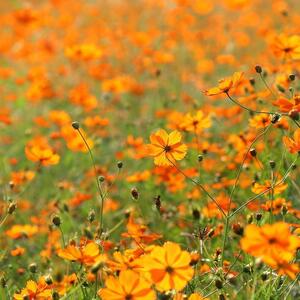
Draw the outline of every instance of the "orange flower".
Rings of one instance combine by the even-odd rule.
[[[208,96],[218,95],[223,93],[227,93],[232,89],[236,87],[240,82],[243,75],[243,72],[235,72],[232,76],[224,79],[221,79],[217,87],[214,87],[204,91],[204,93]]]
[[[267,224],[261,227],[253,224],[249,225],[245,228],[245,232],[244,236],[241,240],[241,246],[244,251],[256,257],[260,257],[266,262],[270,261],[270,259],[274,259],[275,255],[279,255],[283,259],[290,261],[293,257],[298,246],[300,246],[300,238],[295,236],[290,233],[289,226],[287,223],[279,222],[271,225]]]
[[[15,293],[14,296],[14,300],[21,300],[25,299],[34,300],[36,299],[41,300],[51,300],[52,298],[52,292],[51,285],[47,285],[44,279],[42,278],[36,283],[35,281],[31,280],[27,281],[26,288],[22,289],[20,293]]]
[[[249,124],[251,127],[258,128],[264,128],[271,124],[271,120],[269,116],[267,115],[261,114],[263,115],[257,115],[251,118],[249,122]]]
[[[274,54],[280,58],[285,59],[299,59],[300,57],[300,36],[298,35],[286,36],[288,35],[281,34],[275,38],[273,45]]]
[[[189,113],[185,115],[184,120],[181,126],[181,128],[187,131],[191,132],[200,133],[203,129],[208,128],[211,126],[211,121],[210,116],[204,116],[204,113],[201,111],[199,111],[193,116]]]
[[[181,137],[182,139],[181,133],[177,131],[172,131],[169,135],[165,130],[161,129],[155,133],[151,134],[150,138],[151,144],[147,145],[148,149],[148,153],[150,156],[154,156],[154,162],[156,165],[163,166],[171,165],[177,160],[181,160],[185,157],[187,150],[187,146],[181,142]]]
[[[106,288],[100,289],[97,294],[104,300],[149,300],[156,299],[155,292],[151,288],[151,284],[143,278],[137,273],[136,273],[131,270],[125,270],[120,272],[119,279],[112,276],[108,277],[105,282]]]
[[[289,150],[292,153],[300,152],[300,129],[297,129],[294,133],[293,137],[294,137],[293,139],[285,136],[283,137],[283,141],[285,145]]]
[[[265,184],[260,184],[256,182],[252,188],[252,191],[257,194],[259,194],[268,190],[269,192],[273,192],[274,195],[279,194],[285,190],[288,186],[288,185],[283,182],[279,184],[276,182],[272,184],[270,180],[265,180]]]
[[[88,265],[92,265],[97,262],[103,258],[100,253],[99,247],[95,242],[91,241],[86,241],[88,242],[81,242],[79,246],[77,246],[73,244],[68,245],[66,248],[57,250],[57,253],[59,257],[72,261],[76,261],[82,264]]]
[[[190,265],[191,259],[191,255],[186,251],[182,251],[179,245],[175,243],[171,242],[166,242],[162,247],[158,246],[154,247],[150,254],[144,256],[142,259],[145,270],[149,272],[151,280],[155,285],[158,290],[162,292],[171,290],[173,289],[179,291],[183,289],[187,285],[188,281],[192,279],[194,272],[193,268]]]
[[[10,254],[13,256],[20,256],[24,254],[25,253],[25,249],[21,247],[18,247],[10,251]]]
[[[300,270],[299,265],[293,263],[289,263],[289,261],[285,259],[279,254],[275,253],[273,256],[273,257],[268,258],[265,262],[280,275],[286,275],[290,277],[290,278],[294,280],[299,272]]]
[[[58,164],[58,163],[60,159],[59,155],[55,153],[55,151],[48,145],[47,140],[43,138],[38,137],[28,142],[25,148],[25,153],[28,159],[34,162],[38,162],[41,165],[45,166],[54,165]]]
[[[22,237],[27,237],[29,238],[36,234],[38,231],[38,227],[33,225],[15,225],[4,233],[13,239],[18,239]]]
[[[274,105],[279,107],[282,113],[283,112],[288,112],[293,111],[300,112],[300,96],[295,94],[291,100],[289,100],[283,97],[279,98],[277,101],[273,102]]]
[[[266,201],[266,203],[261,205],[261,207],[265,210],[271,212],[271,210],[273,214],[279,214],[284,206],[286,209],[291,208],[291,202],[287,202],[284,198],[276,198],[278,199]]]

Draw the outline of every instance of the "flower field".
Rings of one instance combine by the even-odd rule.
[[[296,0],[10,0],[0,2],[0,219],[0,300],[144,300],[205,300],[212,299],[287,300],[300,299],[300,57],[300,5]]]

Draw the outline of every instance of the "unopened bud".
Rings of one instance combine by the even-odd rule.
[[[137,189],[136,188],[132,188],[131,190],[131,194],[134,199],[137,200],[139,198],[139,194]]]
[[[256,65],[255,67],[255,71],[260,74],[261,72],[262,74],[262,67],[260,65]]]
[[[8,214],[12,214],[15,210],[16,209],[16,205],[13,201],[12,203],[10,203],[7,210]]]
[[[105,177],[101,175],[101,176],[98,177],[99,182],[101,182],[101,183],[105,181]]]
[[[59,227],[61,224],[61,220],[59,216],[58,215],[55,215],[54,217],[53,215],[52,222],[56,227]]]
[[[294,74],[290,74],[289,76],[289,80],[292,81],[294,81],[296,77],[296,75]]]
[[[45,276],[45,280],[46,284],[51,285],[53,282],[53,280],[51,276],[50,275],[46,275],[48,276]]]
[[[276,162],[272,160],[269,162],[271,168],[274,169],[276,166]]]
[[[215,281],[215,285],[218,289],[222,289],[223,285],[222,281],[218,279]]]
[[[257,153],[255,148],[251,148],[250,151],[249,151],[252,157],[256,157]]]
[[[37,264],[35,263],[31,263],[29,266],[29,271],[32,273],[36,273],[37,271]]]
[[[299,112],[296,110],[291,110],[288,115],[289,115],[290,118],[297,121],[298,119],[299,121]]]
[[[123,165],[123,163],[124,162],[120,161],[117,163],[117,167],[120,169],[122,169]]]
[[[93,210],[91,210],[88,215],[88,218],[87,218],[90,223],[92,223],[95,219],[95,211]]]
[[[73,122],[72,123],[72,127],[76,130],[77,130],[81,127],[80,126],[79,122],[75,121]]]

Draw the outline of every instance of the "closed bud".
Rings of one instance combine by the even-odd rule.
[[[13,181],[9,181],[9,185],[10,189],[13,189],[15,187],[15,183]]]
[[[103,266],[102,262],[98,262],[96,263],[91,267],[91,271],[93,274],[97,274],[97,273],[102,266]]]
[[[105,181],[105,177],[101,175],[101,176],[98,177],[99,182],[101,182],[101,183]]]
[[[215,281],[215,285],[218,289],[222,289],[223,285],[222,281],[218,279]]]
[[[253,222],[253,215],[251,214],[247,216],[247,223],[250,224]]]
[[[288,207],[285,205],[283,205],[281,209],[281,211],[282,215],[286,215],[288,212]]]
[[[59,293],[57,291],[53,291],[52,296],[52,300],[59,300],[60,298]]]
[[[294,74],[290,74],[289,76],[289,80],[292,81],[294,81],[296,77],[296,75]]]
[[[59,216],[58,215],[55,215],[54,217],[53,215],[52,222],[56,227],[59,227],[61,224],[61,220]]]
[[[263,272],[261,276],[261,279],[264,281],[266,281],[268,277],[268,273],[267,272]]]
[[[297,121],[298,119],[299,121],[299,112],[296,110],[291,110],[289,113],[289,117],[292,119]]]
[[[16,207],[16,204],[13,202],[9,204],[7,212],[9,213],[7,214],[11,214],[15,211]]]
[[[198,155],[198,162],[204,161],[203,160],[203,155]]]
[[[53,282],[53,280],[51,276],[50,275],[46,275],[48,276],[45,276],[45,280],[46,284],[51,285]]]
[[[262,67],[260,65],[256,65],[255,67],[255,71],[260,74],[261,72],[262,74]]]
[[[226,298],[224,294],[220,294],[219,296],[219,300],[226,300]]]
[[[262,214],[260,213],[256,213],[256,220],[259,221],[262,219]]]
[[[93,210],[91,210],[88,215],[88,218],[87,218],[90,223],[92,223],[95,219],[95,211]]]
[[[193,218],[196,220],[199,220],[200,218],[200,213],[198,209],[193,209],[192,214],[193,214]]]
[[[79,122],[75,121],[73,122],[72,123],[72,127],[76,130],[77,130],[81,127],[80,126]]]
[[[139,198],[139,194],[136,188],[132,188],[131,190],[131,194],[134,199],[137,200]]]
[[[29,271],[32,273],[36,273],[37,271],[37,264],[35,263],[31,263],[29,266]]]
[[[238,223],[235,224],[234,223],[232,227],[235,234],[242,236],[244,232],[244,228]]]
[[[276,124],[279,120],[281,116],[280,114],[276,113],[274,114],[273,114],[271,118],[271,122],[272,124]]]
[[[276,166],[276,162],[272,160],[269,162],[271,168],[274,169]]]
[[[254,78],[250,78],[249,81],[252,86],[256,85],[255,84],[255,79]]]
[[[6,286],[7,281],[3,275],[0,279],[0,284],[2,288],[5,288]]]
[[[117,163],[117,167],[120,169],[122,169],[123,165],[123,163],[124,162],[120,161]]]
[[[250,151],[249,151],[252,157],[256,157],[257,153],[255,148],[251,148]]]

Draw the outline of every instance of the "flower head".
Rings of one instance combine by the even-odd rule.
[[[150,138],[151,144],[147,144],[148,150],[148,154],[154,157],[154,162],[156,165],[163,166],[173,165],[177,160],[181,160],[185,157],[187,150],[187,146],[181,142],[181,137],[182,139],[181,133],[177,131],[172,131],[169,135],[165,130],[161,129],[151,135]]]

